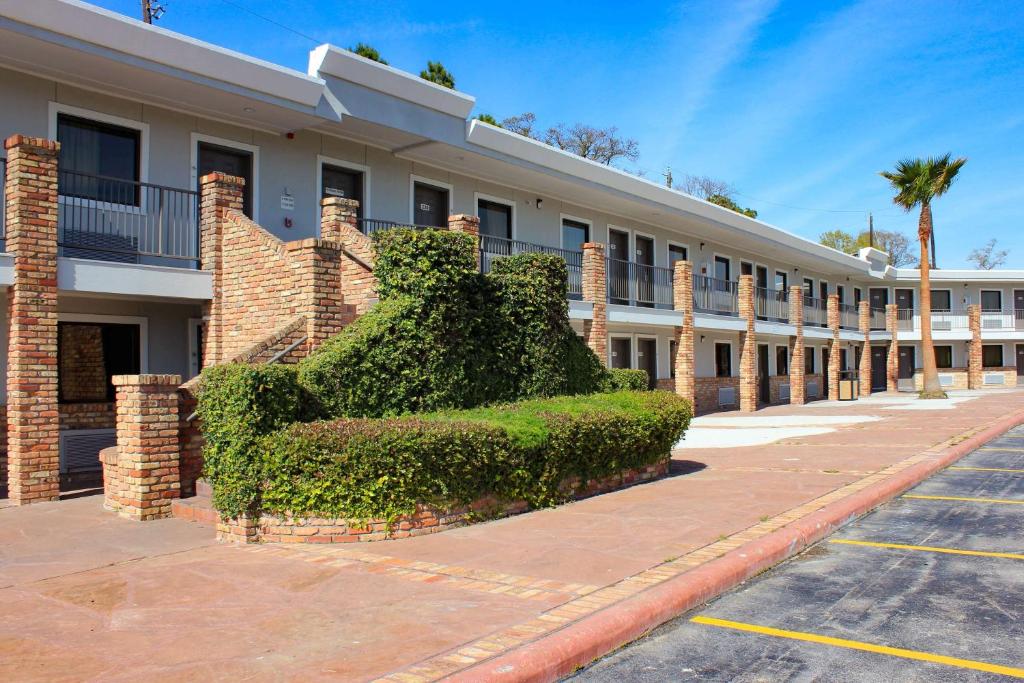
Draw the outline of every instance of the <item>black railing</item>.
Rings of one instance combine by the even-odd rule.
[[[804,295],[804,326],[824,327],[828,327],[827,312],[827,300]]]
[[[673,269],[659,267],[611,258],[606,258],[607,295],[609,303],[655,308],[673,308]]]
[[[369,236],[378,231],[397,228],[401,228],[421,230],[426,229],[445,230],[448,226],[432,226],[398,222],[375,219],[359,219],[358,223],[360,231],[365,235]]]
[[[731,281],[717,279],[702,275],[694,275],[693,280],[693,295],[695,312],[720,315],[739,316],[738,297],[738,283]]]
[[[776,322],[788,322],[788,293],[784,290],[776,290],[760,287],[755,287],[755,313],[757,318],[761,320],[768,320]]]
[[[130,263],[145,262],[196,267],[199,257],[198,230],[198,192],[66,170],[60,170],[58,174],[59,206],[58,241],[61,256]]]
[[[490,272],[495,259],[522,253],[543,253],[552,254],[562,257],[566,263],[568,274],[568,292],[569,298],[579,300],[582,296],[582,270],[583,252],[545,246],[526,242],[487,235],[480,235],[481,267],[482,273]]]
[[[841,329],[855,330],[859,330],[859,311],[857,306],[850,304],[839,303],[840,325]]]

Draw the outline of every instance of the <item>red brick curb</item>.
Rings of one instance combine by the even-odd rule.
[[[652,629],[712,599],[797,553],[878,506],[888,501],[993,439],[1024,422],[1023,411],[1002,418],[965,440],[936,453],[933,458],[914,465],[761,538],[750,542],[708,563],[519,648],[456,673],[444,680],[453,682],[502,681],[530,682],[551,681],[567,675],[597,658],[636,639]]]

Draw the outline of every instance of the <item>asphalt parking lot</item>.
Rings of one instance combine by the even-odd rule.
[[[974,452],[893,501],[771,571],[588,667],[573,678],[582,681],[991,681],[1024,678],[1024,428],[1017,428]]]

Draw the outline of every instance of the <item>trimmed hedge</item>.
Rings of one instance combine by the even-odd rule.
[[[637,369],[614,368],[609,370],[609,376],[608,385],[611,391],[642,391],[649,390],[649,378],[646,371]]]
[[[391,519],[414,512],[417,502],[444,507],[465,505],[490,495],[504,501],[525,500],[533,506],[552,505],[565,499],[564,482],[573,477],[588,480],[606,477],[663,460],[685,431],[691,418],[690,403],[668,392],[623,392],[582,397],[563,397],[469,410],[381,420],[351,419],[293,425],[266,437],[260,444],[253,474],[262,469],[263,474],[253,487],[261,489],[263,511],[355,519]]]

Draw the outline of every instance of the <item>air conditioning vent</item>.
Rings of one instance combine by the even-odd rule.
[[[736,389],[733,387],[723,387],[718,390],[719,406],[731,406],[736,405]]]
[[[1002,329],[1002,320],[997,317],[983,317],[981,323],[982,321],[982,329]]]
[[[807,383],[806,392],[808,397],[818,398],[819,394],[819,386],[816,381],[812,381]]]
[[[65,473],[71,473],[101,470],[101,464],[99,458],[99,452],[104,449],[116,445],[116,429],[85,429],[83,430],[65,430],[60,432],[60,472]]]
[[[950,387],[954,385],[954,376],[950,374],[939,374],[939,380],[940,386],[946,387]]]
[[[779,396],[780,400],[789,400],[791,396],[790,388],[790,384],[781,384],[779,387]]]
[[[947,320],[934,320],[932,323],[932,329],[936,331],[951,331],[952,327],[951,321]]]
[[[1004,374],[1000,373],[985,373],[983,377],[983,383],[986,385],[1001,385],[1005,384],[1005,378]]]

